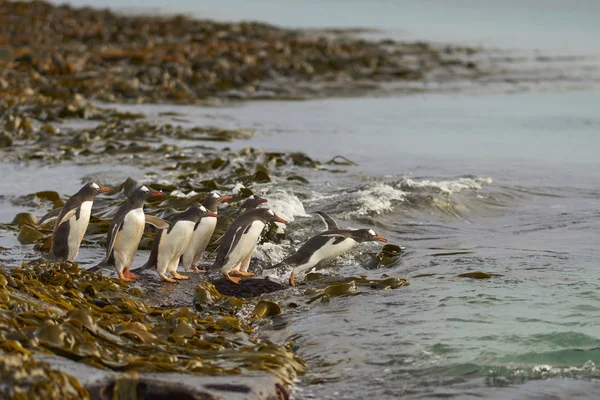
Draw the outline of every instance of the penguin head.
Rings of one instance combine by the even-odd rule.
[[[261,204],[265,203],[268,201],[258,195],[254,195],[249,196],[242,204],[240,208],[240,209],[242,213],[256,208]]]
[[[200,205],[198,208],[200,211],[200,218],[208,217],[212,217],[216,218],[219,216],[214,212],[213,212],[205,207],[204,205]]]
[[[153,196],[165,196],[165,194],[161,192],[152,190],[145,186],[142,186],[138,188],[131,194],[130,198],[132,202],[143,201]]]
[[[274,212],[270,209],[266,208],[258,208],[252,211],[255,213],[255,217],[265,222],[265,223],[270,222],[278,222],[283,224],[287,224],[287,221],[280,217]]]
[[[99,186],[99,185],[93,182],[90,182],[83,186],[78,193],[82,195],[84,199],[92,199],[101,193],[110,193],[113,191],[112,190],[106,187]]]
[[[213,192],[209,194],[208,194],[202,204],[203,204],[204,207],[213,212],[217,212],[217,206],[222,202],[224,202],[232,199],[232,197],[230,196],[224,196],[217,192]]]
[[[384,238],[378,235],[371,229],[359,229],[352,232],[352,238],[359,243],[371,241],[377,241],[386,242],[388,241]]]

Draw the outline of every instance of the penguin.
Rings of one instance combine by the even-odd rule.
[[[259,205],[267,202],[267,200],[257,195],[251,195],[241,204],[240,209],[240,214],[241,214],[254,209],[258,207]]]
[[[219,269],[227,279],[234,283],[238,284],[241,278],[230,275],[245,276],[254,276],[254,274],[247,273],[247,267],[255,247],[260,237],[261,233],[268,222],[278,222],[284,224],[288,224],[285,220],[275,214],[272,210],[265,208],[257,208],[246,212],[237,218],[230,226],[225,233],[214,263],[211,268],[214,270]]]
[[[279,267],[285,265],[293,267],[289,280],[290,286],[295,286],[295,276],[303,272],[309,271],[321,262],[333,259],[350,250],[357,245],[364,242],[375,241],[387,242],[386,239],[378,235],[371,229],[340,229],[332,218],[323,212],[317,212],[326,222],[329,229],[312,237],[303,244],[295,253],[278,264],[268,269]]]
[[[51,248],[47,258],[56,261],[65,261],[74,262],[78,254],[80,246],[87,229],[90,219],[93,202],[96,196],[101,193],[109,193],[113,191],[108,188],[99,186],[95,183],[89,183],[84,186],[75,194],[68,199],[58,214],[53,230]]]
[[[216,227],[217,219],[207,215],[206,217],[201,218],[199,222],[195,225],[194,231],[187,247],[182,255],[181,260],[184,270],[188,272],[205,272],[197,268],[198,263],[212,236]],[[222,196],[217,192],[213,192],[206,197],[202,204],[205,208],[215,214],[217,214],[219,203],[231,200],[232,196]]]
[[[178,280],[190,279],[188,277],[177,273],[177,269],[180,258],[184,252],[191,238],[197,223],[203,218],[208,216],[216,218],[217,214],[208,210],[203,206],[193,205],[183,212],[171,215],[165,219],[171,225],[166,229],[161,229],[156,234],[148,262],[142,267],[139,270],[155,267],[160,277],[167,282],[174,283]],[[168,271],[174,279],[165,276]]]
[[[267,203],[267,200],[257,195],[251,195],[242,203],[239,209],[239,213],[240,215],[246,212],[257,208],[260,204]],[[213,245],[220,245],[224,236],[222,235],[216,239],[213,243]]]
[[[159,218],[144,214],[143,209],[144,204],[147,199],[153,196],[165,196],[162,192],[150,190],[147,186],[141,186],[134,191],[130,196],[119,208],[114,216],[108,229],[106,249],[106,257],[102,262],[87,271],[97,271],[100,267],[113,264],[120,280],[130,281],[140,276],[130,273],[129,269],[135,257],[137,249],[144,231],[144,227],[146,223],[150,224],[160,229],[165,229],[169,226],[167,222]]]

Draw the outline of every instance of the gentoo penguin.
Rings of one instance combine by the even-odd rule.
[[[267,200],[257,195],[251,195],[241,204],[240,209],[240,213],[244,213],[248,211],[252,210],[258,207],[259,205],[267,202]]]
[[[178,279],[189,279],[189,277],[178,274],[177,271],[179,260],[186,248],[192,236],[196,224],[203,218],[207,216],[216,218],[218,215],[208,210],[203,206],[192,205],[185,211],[165,218],[170,225],[168,229],[159,230],[155,236],[153,245],[148,262],[139,269],[143,269],[155,267],[160,277],[165,281],[173,283]],[[168,271],[174,279],[165,276]]]
[[[235,278],[230,275],[245,276],[253,276],[254,274],[247,273],[247,266],[261,233],[268,222],[278,222],[288,224],[285,220],[275,214],[272,210],[264,208],[256,208],[245,213],[238,217],[230,226],[225,233],[221,244],[218,251],[216,259],[211,269],[220,269],[226,278],[234,283],[239,283],[240,278]],[[242,264],[245,264],[245,271]]]
[[[267,203],[267,200],[257,195],[251,195],[242,203],[239,209],[240,215],[250,210],[257,208],[260,204]],[[212,245],[220,245],[224,235],[222,235],[214,241]]]
[[[153,225],[159,229],[164,229],[168,228],[168,223],[160,218],[144,214],[143,209],[144,204],[147,199],[153,196],[163,196],[165,195],[161,192],[151,190],[145,186],[141,186],[134,191],[130,196],[119,208],[113,217],[108,230],[106,249],[106,257],[103,262],[87,271],[94,271],[105,265],[114,265],[116,271],[120,279],[126,281],[131,281],[139,276],[129,272],[129,269],[135,257],[137,249],[143,234],[146,223]]]
[[[324,219],[328,224],[329,229],[314,236],[308,240],[292,255],[271,268],[275,268],[284,265],[293,267],[289,280],[290,286],[295,286],[295,276],[303,272],[310,270],[322,261],[331,260],[348,251],[360,243],[371,241],[376,241],[387,242],[386,239],[378,235],[371,229],[344,230],[337,228],[337,224],[326,213],[318,212],[321,216],[325,215]],[[331,221],[336,227],[331,230]]]
[[[182,265],[185,271],[197,273],[205,271],[198,269],[197,265],[213,234],[217,223],[217,219],[208,215],[200,219],[196,225],[190,241],[181,258]],[[232,196],[223,196],[216,192],[213,192],[206,197],[202,204],[206,209],[215,214],[217,214],[219,203],[226,201],[231,200]]]
[[[94,198],[101,193],[110,193],[111,189],[99,186],[95,183],[89,183],[84,186],[75,194],[68,199],[58,215],[53,230],[51,250],[47,258],[57,261],[68,261],[73,262],[77,257],[80,245],[85,234],[89,223]]]

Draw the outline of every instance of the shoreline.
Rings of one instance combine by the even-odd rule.
[[[0,129],[0,152],[10,163],[27,162],[52,166],[90,164],[142,165],[145,173],[143,180],[171,193],[164,205],[149,204],[151,212],[163,212],[168,208],[181,208],[191,197],[204,195],[212,190],[234,190],[234,183],[242,182],[249,191],[282,181],[303,186],[309,171],[331,174],[346,170],[349,166],[332,164],[297,152],[270,152],[252,148],[235,151],[217,149],[209,145],[215,141],[226,143],[252,137],[252,130],[204,126],[179,128],[166,121],[149,121],[146,114],[119,111],[119,103],[216,104],[241,100],[297,100],[343,96],[353,97],[386,92],[463,90],[461,83],[486,91],[501,83],[518,90],[527,80],[506,81],[512,72],[503,71],[502,62],[513,66],[514,60],[496,60],[484,49],[436,46],[424,42],[404,43],[385,40],[374,42],[351,38],[321,37],[298,30],[279,28],[259,23],[224,23],[167,17],[119,16],[109,11],[56,7],[37,2],[28,4],[46,10],[50,22],[65,16],[73,23],[91,27],[98,21],[97,31],[66,26],[61,34],[68,39],[62,41],[35,33],[33,46],[23,46],[25,38],[0,36],[0,88],[6,90],[0,98]],[[282,304],[285,312],[293,312],[298,304],[315,301],[314,294],[321,295],[338,282],[315,277],[305,292],[288,291],[267,298]],[[0,227],[3,231],[20,236],[24,245],[47,246],[48,226],[39,228],[24,214],[21,218]],[[98,212],[91,224],[93,234],[85,246],[99,248],[107,226],[107,217],[122,198],[115,196],[98,202]],[[18,208],[50,209],[60,194],[39,192],[5,199]],[[131,340],[133,348],[148,337],[137,324],[133,326],[129,318],[115,323],[115,333]],[[147,325],[169,345],[193,338],[173,338],[185,319],[196,318],[181,314],[172,326]],[[251,300],[242,308],[234,297],[217,303],[220,307],[226,302],[227,313],[250,325],[249,312],[257,299]],[[259,324],[253,336],[240,338],[236,335],[224,339],[226,350],[251,343],[260,347],[261,341],[253,342],[261,333]],[[194,67],[196,59],[187,57],[188,52],[211,54],[201,43],[211,40],[211,35],[219,36],[212,49],[216,53]],[[28,350],[34,340],[26,335],[3,350],[18,353]],[[271,375],[260,388],[272,397],[287,398],[287,390],[281,394]],[[7,285],[2,286],[3,295],[23,294],[7,278],[15,269],[1,269],[0,279],[6,274]],[[197,306],[188,292],[187,297],[179,300],[160,312],[175,313],[181,305]],[[156,34],[145,38],[132,28],[151,29],[154,22],[160,34],[175,29],[181,35]],[[54,317],[60,329],[88,331],[70,320]],[[128,299],[139,300],[151,292],[141,293],[132,290],[118,307],[128,308]],[[128,376],[122,390],[131,390],[131,382],[147,387],[153,383]],[[27,334],[42,335],[45,324],[30,324],[24,328]],[[200,340],[222,340],[220,335],[186,332]],[[296,357],[292,345],[278,343],[276,348],[284,352],[286,357]],[[107,33],[102,21],[117,21],[117,33]],[[350,277],[357,285],[390,287],[381,282],[366,282]],[[109,286],[112,279],[93,277],[94,283]],[[149,249],[151,234],[147,231],[141,249]],[[268,238],[275,244],[290,239],[282,235]],[[201,28],[206,29],[204,36],[195,38],[190,32]],[[2,7],[18,7],[19,3],[0,3],[0,13],[4,15]],[[232,207],[225,210],[224,224],[234,214]],[[265,51],[266,71],[261,64],[260,51]],[[243,41],[247,34],[256,42],[252,46]],[[237,327],[226,324],[225,330],[239,333]],[[188,290],[192,290],[203,281],[193,280]],[[291,42],[301,50],[296,58]],[[113,186],[127,185],[127,181],[117,180]],[[210,86],[199,78],[212,78]],[[43,351],[57,351],[50,344]],[[76,285],[69,290],[84,292]],[[38,190],[52,190],[51,184]],[[181,145],[184,140],[197,146]],[[249,192],[236,193],[240,199]],[[117,293],[124,289],[110,286]],[[204,287],[203,296],[212,292]],[[76,173],[68,178],[81,179]],[[115,382],[106,380],[107,388]],[[110,313],[121,315],[110,307]],[[288,389],[294,386],[284,381]]]

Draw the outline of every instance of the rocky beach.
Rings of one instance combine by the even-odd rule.
[[[311,336],[295,334],[293,326],[301,315],[312,315],[318,307],[347,298],[365,298],[374,293],[409,290],[405,272],[411,272],[410,281],[432,278],[437,272],[417,270],[408,245],[408,261],[403,261],[405,244],[397,237],[384,247],[369,247],[353,254],[350,261],[360,269],[336,269],[332,275],[312,272],[298,289],[286,286],[288,271],[260,272],[288,255],[312,233],[322,230],[321,222],[307,214],[323,206],[349,223],[391,231],[390,223],[372,218],[402,203],[419,214],[464,221],[477,205],[489,210],[501,208],[508,197],[493,191],[464,204],[450,195],[461,191],[478,193],[493,180],[469,175],[439,184],[420,177],[401,181],[393,190],[368,177],[353,160],[353,154],[331,152],[324,159],[298,150],[279,151],[252,146],[261,125],[231,126],[217,113],[224,107],[252,102],[303,102],[319,99],[417,95],[421,93],[508,92],[597,83],[598,69],[564,67],[565,58],[515,55],[505,50],[472,46],[365,38],[361,29],[288,29],[257,22],[228,23],[179,15],[131,15],[103,9],[60,6],[40,1],[0,1],[0,172],[8,177],[3,181],[35,188],[0,193],[0,296],[3,302],[0,311],[0,397],[62,399],[157,399],[172,395],[188,399],[286,399],[297,396],[296,385],[317,385],[336,381],[311,370],[330,366],[327,357],[301,357],[302,346]],[[144,272],[140,281],[129,285],[114,278],[114,272],[91,273],[84,270],[102,258],[108,226],[119,204],[141,183],[167,196],[147,202],[146,213],[163,216],[202,200],[214,190],[234,197],[221,211],[213,239],[220,237],[235,217],[240,202],[256,192],[291,223],[283,230],[272,224],[264,235],[250,268],[260,275],[239,285],[193,273],[190,280],[173,285],[162,283],[153,271]],[[78,264],[35,262],[51,246],[52,223],[37,223],[46,212],[62,206],[70,194],[66,190],[92,180],[112,188],[114,194],[97,198]],[[503,279],[503,274],[483,263],[450,273],[450,279],[481,281]],[[471,249],[436,249],[431,265],[441,258],[470,254]],[[142,262],[152,245],[155,229],[147,227],[140,246]],[[189,117],[181,106],[203,107],[207,111],[202,123]],[[362,186],[344,189],[345,204],[336,203],[336,185],[345,186],[357,180]],[[216,246],[210,245],[206,262],[210,266]],[[35,172],[46,170],[56,178],[51,181]],[[411,240],[421,232],[408,230]]]

